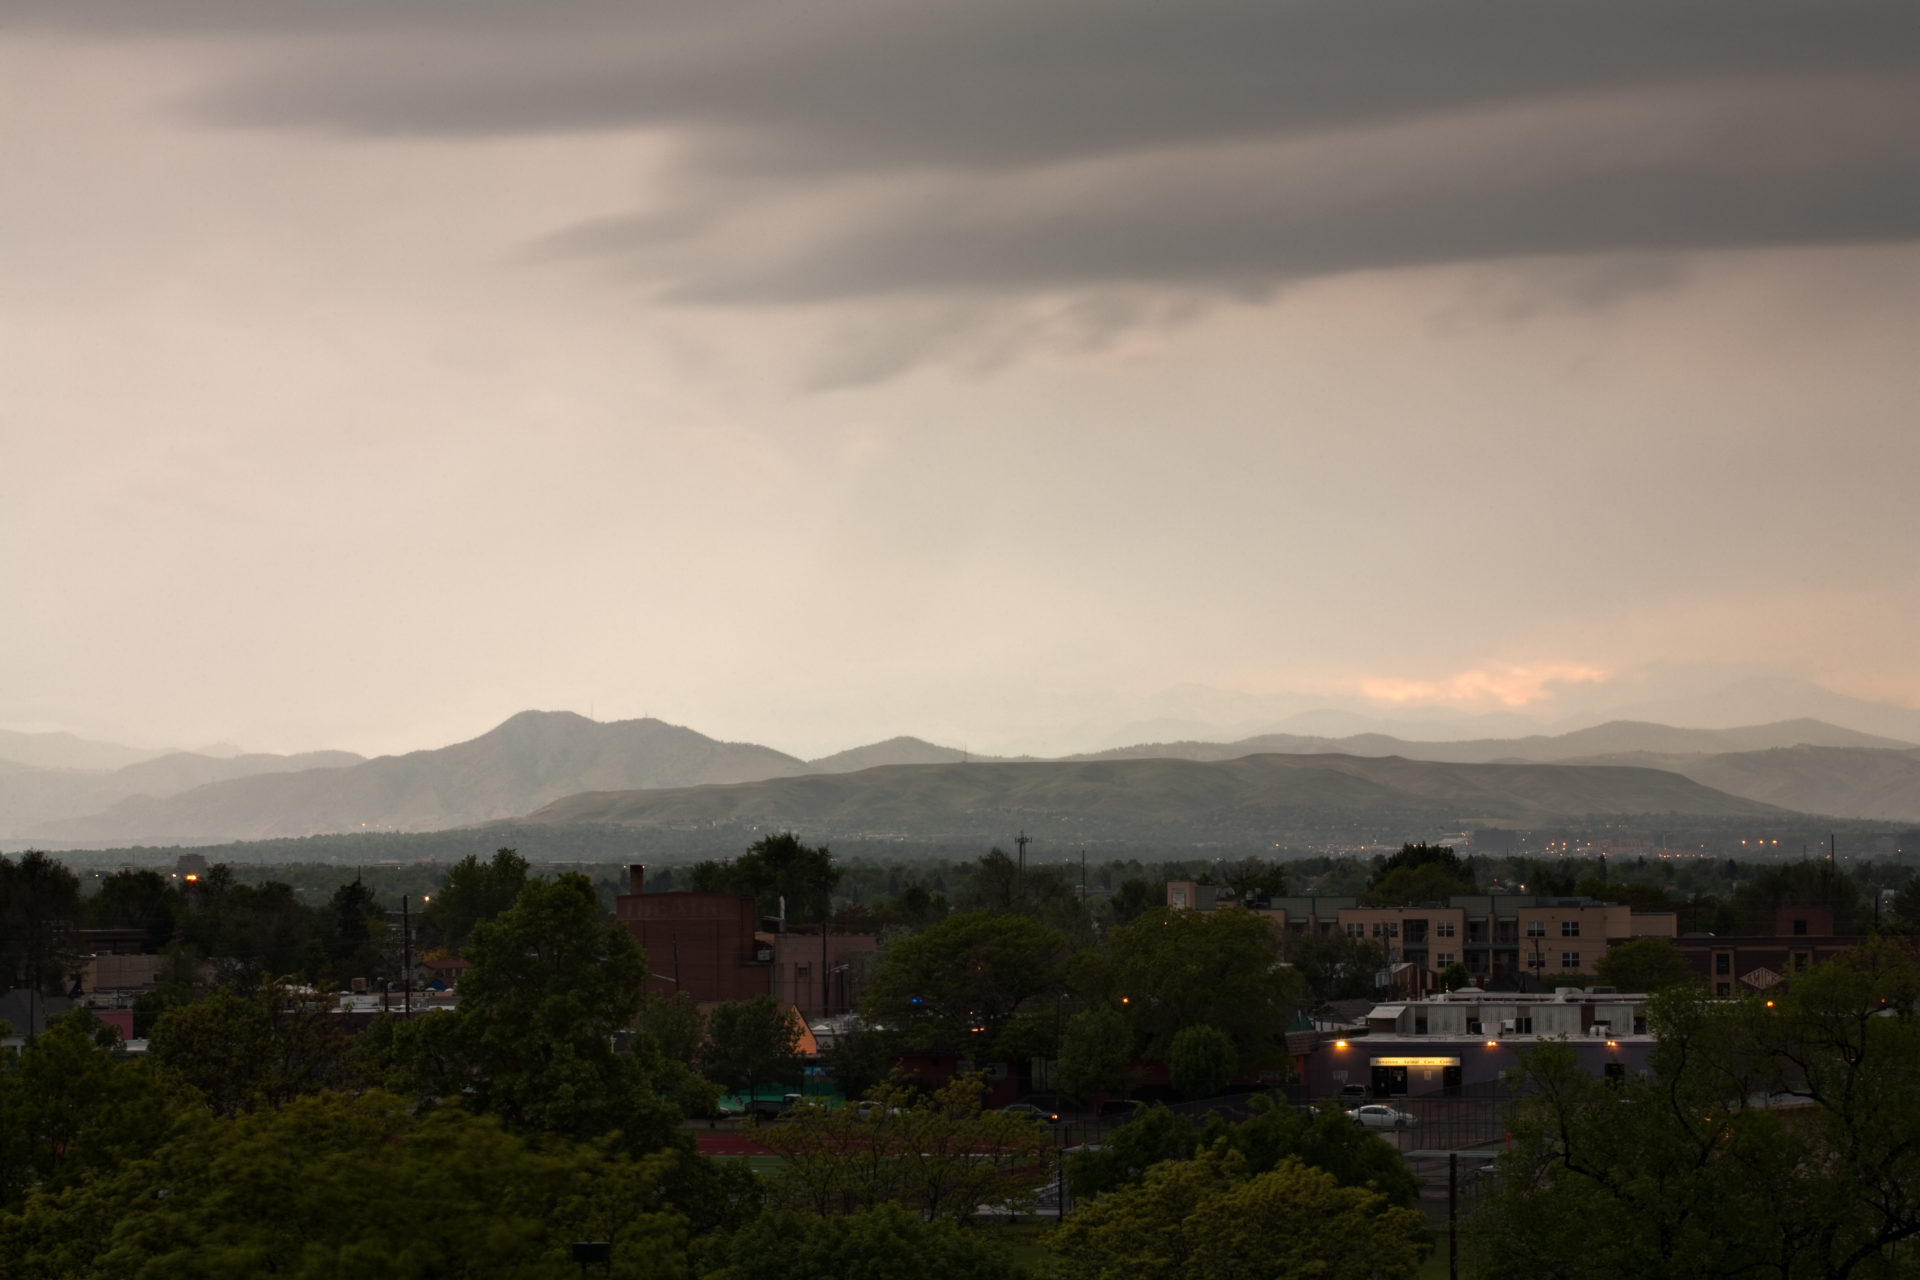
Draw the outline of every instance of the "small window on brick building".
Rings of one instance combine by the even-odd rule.
[[[1561,933],[1563,937],[1580,937],[1580,923],[1576,920],[1561,921]]]
[[[1797,918],[1792,921],[1793,927],[1792,931],[1795,936],[1806,936],[1808,929],[1808,921],[1804,918]]]
[[[1731,955],[1724,953],[1715,954],[1714,963],[1714,971],[1716,975],[1729,975],[1731,971]]]

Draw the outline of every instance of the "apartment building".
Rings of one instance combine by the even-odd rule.
[[[1609,947],[1637,936],[1676,936],[1677,916],[1671,912],[1639,913],[1626,906],[1588,899],[1519,895],[1454,895],[1444,902],[1392,907],[1364,907],[1354,897],[1277,897],[1251,908],[1268,917],[1284,938],[1297,935],[1342,933],[1383,945],[1390,968],[1406,964],[1419,974],[1437,974],[1455,963],[1463,963],[1478,984],[1516,985],[1549,974],[1591,972]],[[1192,882],[1169,882],[1166,904],[1177,909],[1213,909],[1215,890]],[[1416,980],[1408,985],[1422,991],[1429,985]]]

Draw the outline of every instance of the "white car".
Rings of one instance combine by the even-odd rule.
[[[1378,1129],[1402,1129],[1414,1127],[1416,1120],[1413,1115],[1385,1105],[1371,1104],[1347,1111],[1347,1115],[1364,1127]]]

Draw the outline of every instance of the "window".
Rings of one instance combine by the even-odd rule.
[[[795,975],[796,979],[806,979],[810,977],[811,971],[810,963],[806,965],[796,965],[795,970]]]
[[[1527,967],[1534,969],[1539,969],[1544,967],[1544,957],[1537,953],[1527,956]]]
[[[1730,975],[1731,971],[1731,955],[1727,953],[1717,953],[1714,958],[1714,973],[1719,976]]]
[[[1803,918],[1797,918],[1793,920],[1793,934],[1797,936],[1804,936],[1807,934],[1808,926],[1807,920]]]
[[[1437,936],[1450,938],[1456,936],[1456,929],[1453,921],[1442,921],[1437,924],[1435,932]]]
[[[1427,1034],[1429,1029],[1428,1014],[1425,1009],[1416,1009],[1413,1030],[1414,1034],[1423,1035]]]
[[[1580,922],[1576,920],[1563,920],[1561,924],[1561,937],[1580,937]]]
[[[1730,995],[1730,984],[1725,982],[1716,984],[1716,995],[1720,997],[1726,997]]]
[[[1793,954],[1793,967],[1797,970],[1804,970],[1810,967],[1810,954],[1806,952],[1797,952]]]
[[[1440,967],[1445,967],[1452,964],[1456,961],[1456,954],[1451,952],[1438,952],[1435,957],[1435,964]]]
[[[1633,1019],[1633,1034],[1639,1036],[1647,1034],[1647,1025],[1645,1016],[1642,1014],[1636,1014]]]
[[[1379,922],[1374,922],[1372,926],[1372,937],[1379,938],[1385,936],[1385,927],[1383,923]]]
[[[1392,921],[1387,924],[1388,937],[1400,937],[1400,926],[1398,921]]]
[[[1545,937],[1545,921],[1531,920],[1526,923],[1526,937]]]
[[[1471,1036],[1479,1036],[1483,1034],[1483,1024],[1481,1019],[1477,1018],[1469,1018],[1467,1021],[1467,1033]]]
[[[1563,952],[1561,956],[1561,967],[1564,972],[1578,972],[1580,968],[1580,952]]]
[[[1533,1034],[1533,1020],[1530,1014],[1516,1017],[1515,1022],[1515,1031],[1519,1034]]]
[[[1364,937],[1366,932],[1365,924],[1348,922],[1345,926],[1345,931],[1348,936],[1355,937]]]

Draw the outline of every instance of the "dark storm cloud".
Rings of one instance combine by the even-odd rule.
[[[551,249],[620,260],[682,301],[791,301],[905,292],[1170,283],[1254,293],[1296,277],[1332,271],[1526,254],[1898,240],[1920,231],[1916,10],[1910,3],[1618,0],[1577,5],[1524,0],[1246,3],[886,3],[712,3],[606,7],[451,4],[175,6],[38,10],[40,21],[234,43],[252,61],[191,104],[197,117],[227,125],[374,135],[460,136],[601,129],[667,128],[685,143],[671,186],[647,211],[558,234]]]

